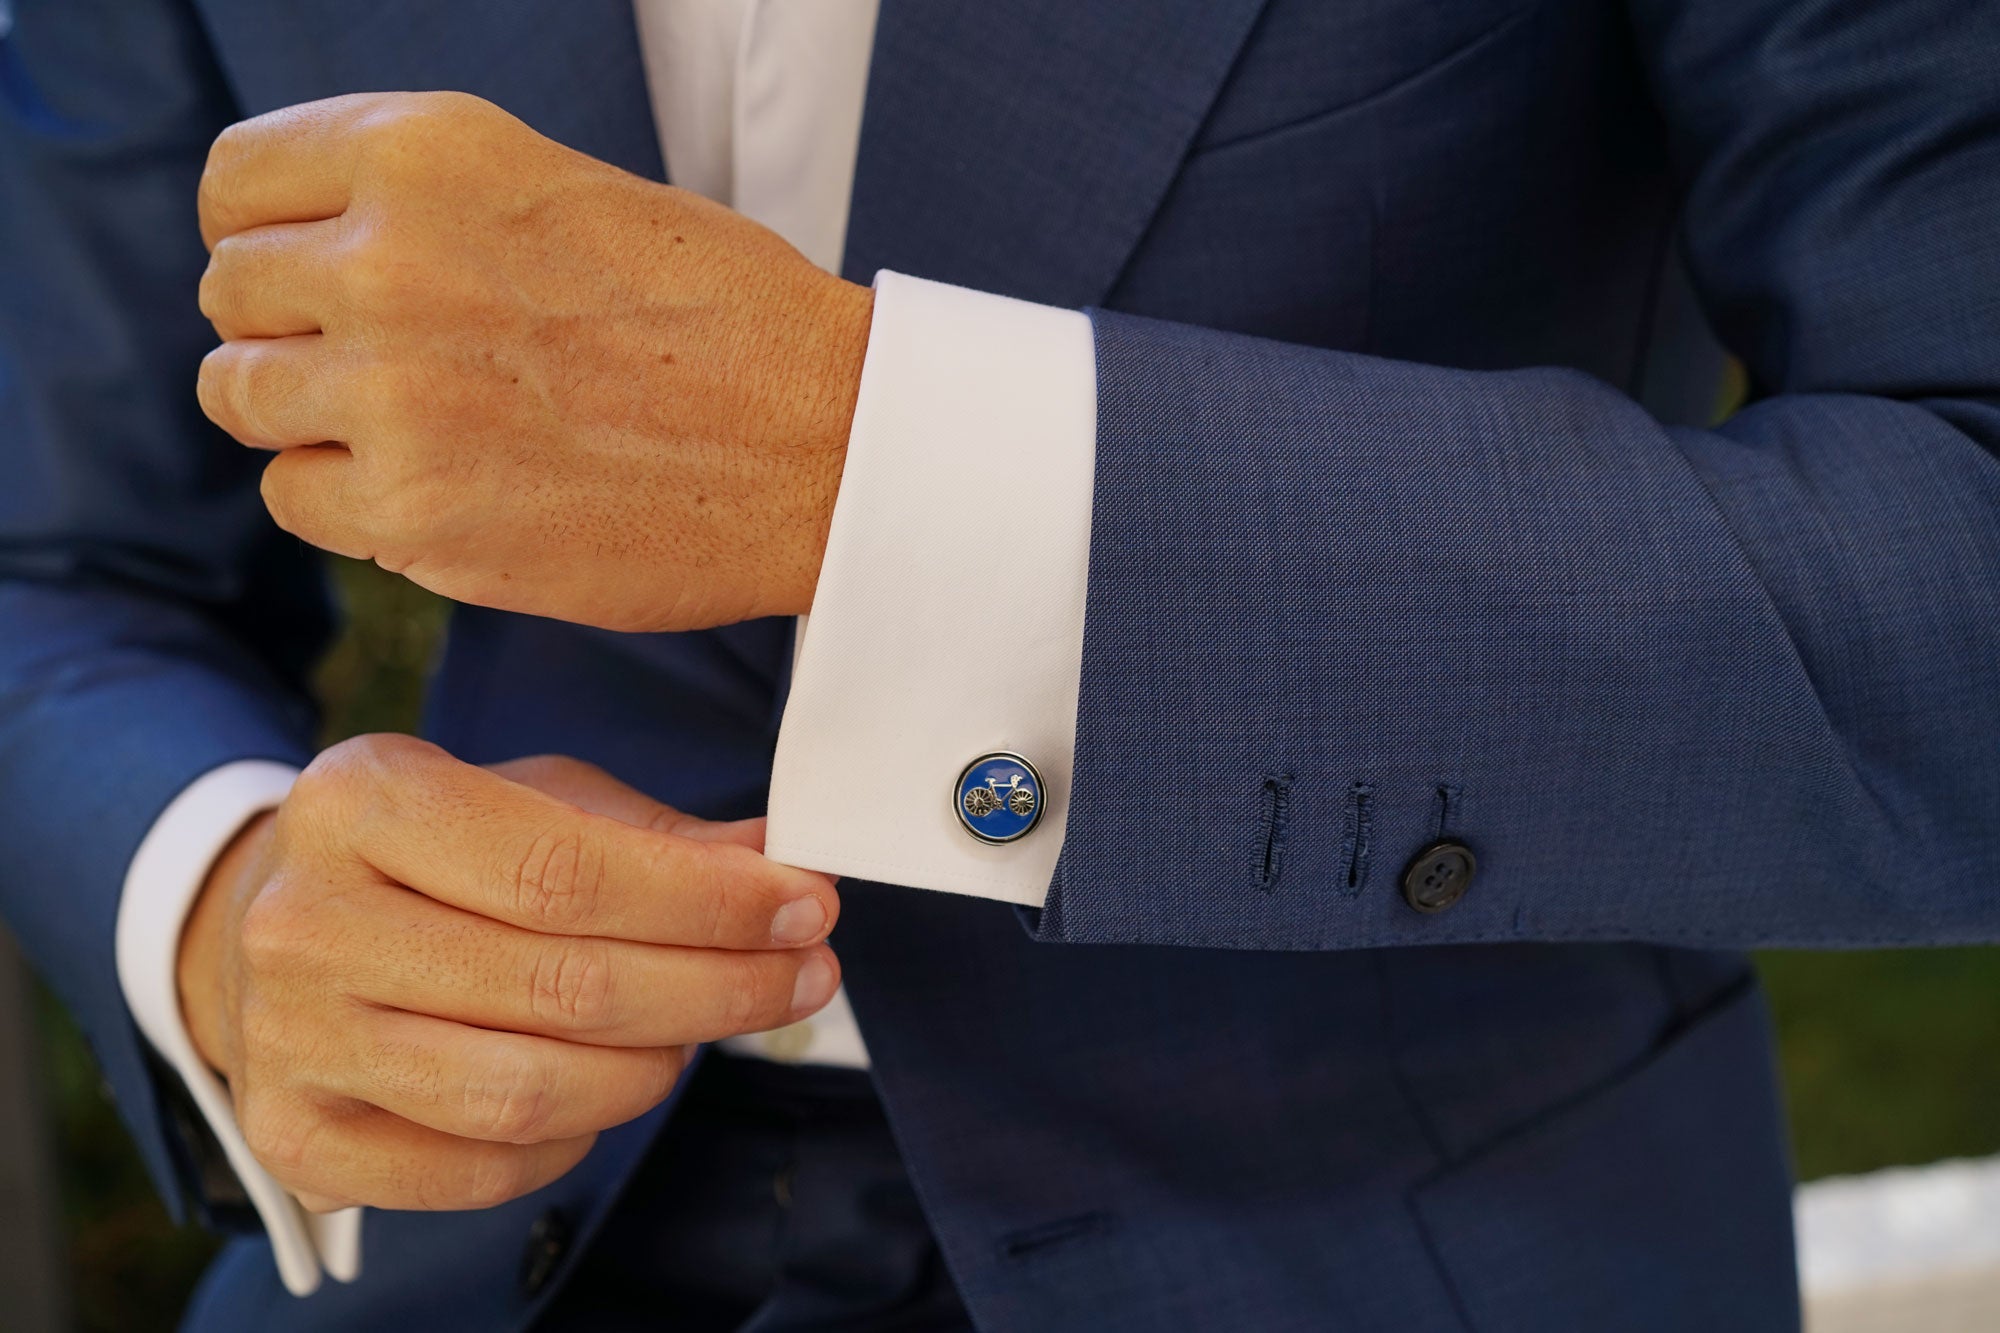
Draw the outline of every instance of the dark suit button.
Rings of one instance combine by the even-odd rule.
[[[1413,909],[1426,914],[1439,913],[1456,904],[1464,895],[1476,870],[1476,861],[1471,851],[1462,843],[1448,840],[1435,843],[1420,851],[1407,867],[1402,878],[1402,891],[1406,901]]]
[[[558,1270],[570,1244],[571,1235],[569,1226],[560,1211],[550,1210],[538,1217],[532,1226],[522,1257],[519,1278],[521,1292],[531,1299],[539,1294]]]

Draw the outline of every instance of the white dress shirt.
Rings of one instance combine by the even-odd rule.
[[[1073,754],[1095,451],[1095,348],[1086,316],[884,272],[877,276],[875,310],[843,476],[811,618],[802,622],[770,790],[768,852],[791,864],[845,875],[1039,906],[1061,849]],[[671,180],[772,227],[821,267],[838,271],[845,235],[878,0],[634,0],[653,113]],[[161,813],[129,866],[116,932],[119,981],[140,1029],[185,1082],[266,1225],[285,1286],[300,1296],[316,1289],[322,1271],[349,1282],[360,1274],[360,1209],[310,1216],[255,1162],[235,1125],[227,1089],[197,1056],[179,1010],[174,968],[183,921],[214,860],[246,821],[282,800],[296,773],[281,764],[243,760],[198,778]],[[1044,818],[1018,843],[986,845],[961,829],[953,807],[957,774],[976,755],[1003,750],[1026,754],[1043,776]],[[866,1052],[843,993],[806,1023],[723,1043],[737,1054],[865,1066]]]

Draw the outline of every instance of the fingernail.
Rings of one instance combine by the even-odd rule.
[[[826,927],[827,914],[824,906],[816,895],[809,895],[786,904],[776,913],[772,925],[772,937],[775,943],[794,945],[808,943],[817,939]]]
[[[810,958],[802,965],[796,979],[792,1004],[793,1014],[801,1014],[816,1010],[822,1006],[831,998],[835,988],[835,975],[833,967],[825,954],[821,953]]]

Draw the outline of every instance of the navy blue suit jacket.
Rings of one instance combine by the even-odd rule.
[[[900,1144],[969,1307],[988,1330],[1777,1328],[1795,1320],[1786,1169],[1763,1012],[1740,948],[1992,940],[2000,921],[2000,6],[1977,0],[1164,0],[1118,4],[885,2],[867,97],[846,272],[863,281],[879,266],[1095,312],[1100,400],[1096,502],[1073,802],[1059,874],[1042,912],[851,882],[837,943]],[[261,513],[252,459],[200,419],[191,384],[212,335],[195,310],[194,184],[211,136],[239,116],[353,89],[459,88],[491,98],[562,142],[647,176],[661,172],[627,5],[363,0],[22,0],[0,52],[0,891],[9,920],[84,1022],[148,1160],[173,1192],[186,1164],[113,979],[112,922],[125,862],[156,813],[193,776],[232,758],[306,759],[313,725],[302,678],[329,625],[315,571]],[[568,751],[695,812],[759,810],[783,689],[785,626],[638,638],[462,609],[438,678],[428,730],[469,761]],[[370,1216],[365,1280],[292,1304],[257,1239],[231,1248],[201,1296],[204,1329],[517,1328],[544,1298],[515,1282],[530,1225],[553,1210],[584,1240],[670,1107],[607,1137],[580,1169],[536,1195],[482,1214]],[[1478,879],[1449,912],[1417,914],[1396,889],[1403,862],[1442,831],[1476,848]],[[1748,366],[1753,405],[1710,429],[1720,354],[1708,328]]]

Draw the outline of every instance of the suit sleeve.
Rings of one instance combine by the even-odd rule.
[[[1033,931],[1046,940],[1302,949],[1524,940],[1636,940],[1708,946],[1856,946],[1993,940],[2000,937],[2000,116],[1992,70],[2000,8],[1978,2],[1851,5],[1834,0],[1633,0],[1634,22],[1687,179],[1683,243],[1712,321],[1752,372],[1755,402],[1716,430],[1666,428],[1606,385],[1566,370],[1470,373],[1277,344],[1099,312],[1095,499],[1072,802],[1062,861]],[[1410,860],[1437,839],[1462,840],[1479,864],[1462,900],[1434,915],[1412,910],[1399,883]]]
[[[171,1207],[196,1188],[196,1165],[167,1105],[171,1084],[160,1077],[121,997],[113,946],[120,890],[135,849],[158,814],[197,777],[238,759],[306,760],[314,722],[301,677],[324,642],[328,620],[322,588],[301,548],[270,526],[258,499],[256,463],[202,420],[191,391],[199,359],[214,341],[193,300],[205,259],[196,228],[193,195],[209,142],[236,113],[190,10],[177,0],[23,0],[0,25],[0,849],[0,908],[37,966],[80,1020],[149,1168]]]

